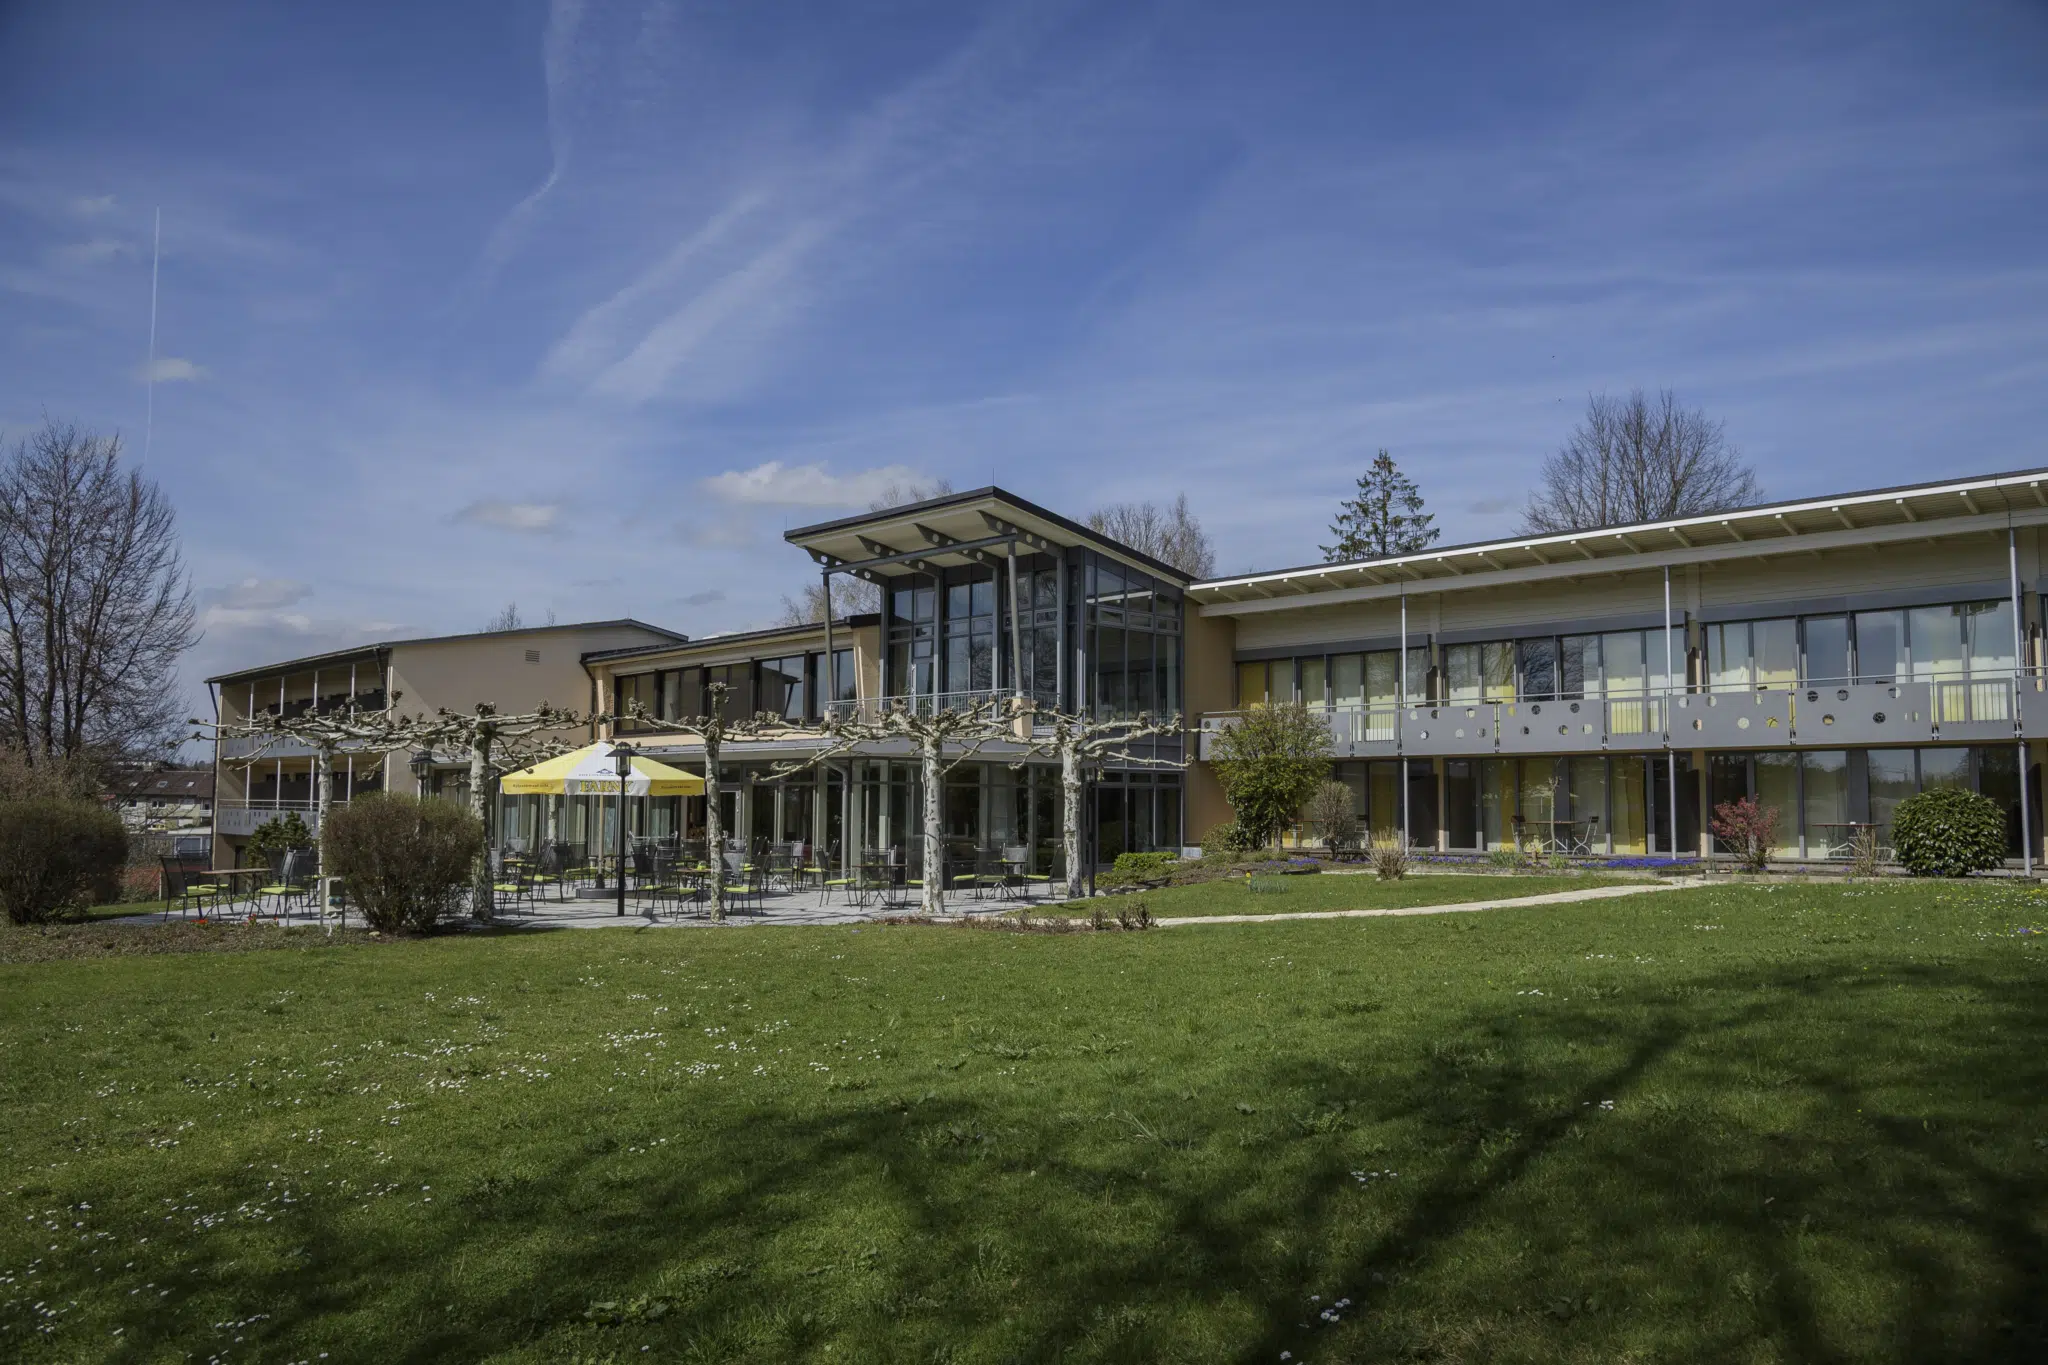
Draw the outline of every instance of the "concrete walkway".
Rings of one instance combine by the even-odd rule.
[[[1251,924],[1284,921],[1427,915],[1553,905],[1640,895],[1705,885],[1701,879],[1688,878],[1629,885],[1592,888],[1523,897],[1396,908],[1201,916],[1165,917],[1153,921],[1156,926],[1169,927],[1215,924]]]

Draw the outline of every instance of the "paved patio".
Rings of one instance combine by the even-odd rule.
[[[644,898],[628,897],[625,916],[619,917],[614,896],[588,891],[562,899],[543,897],[498,909],[496,922],[500,927],[571,928],[714,926],[703,904],[664,902],[657,907]],[[726,925],[814,925],[859,924],[917,912],[917,898],[849,905],[841,894],[807,889],[794,891],[771,891],[758,901],[729,905]],[[1029,900],[988,898],[976,899],[971,892],[948,893],[946,908],[948,916],[996,915],[1026,906],[1046,905],[1056,899],[1042,894]],[[255,915],[260,922],[277,922],[290,927],[314,927],[322,923],[310,904],[302,904],[280,917],[267,908]],[[246,905],[227,910],[219,918],[236,921],[249,915]],[[160,913],[111,921],[135,924],[162,920]],[[346,923],[359,928],[364,921],[353,908],[346,915]],[[174,909],[169,918],[181,918]]]

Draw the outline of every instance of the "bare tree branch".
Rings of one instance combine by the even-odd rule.
[[[122,471],[120,442],[53,422],[17,445],[0,466],[0,745],[17,749],[31,762],[92,752],[138,757],[176,741],[179,729],[175,682],[176,659],[198,639],[189,582],[181,560],[173,510],[158,486],[135,471]]]
[[[1697,409],[1683,408],[1669,389],[1652,399],[1636,389],[1624,400],[1601,395],[1590,397],[1586,414],[1561,448],[1543,462],[1540,484],[1523,516],[1524,533],[1548,534],[1706,514],[1761,501],[1763,494],[1754,473],[1726,438],[1724,423]]]
[[[1184,492],[1165,508],[1151,502],[1110,504],[1089,515],[1088,527],[1152,558],[1173,566],[1197,580],[1212,575],[1216,556],[1204,529],[1190,509]]]
[[[1183,736],[1183,718],[1177,713],[1161,719],[1145,714],[1126,719],[1102,719],[1089,715],[1034,707],[1032,735],[1026,746],[1026,754],[1058,758],[1060,765],[1063,795],[1063,841],[1068,882],[1067,899],[1080,899],[1085,889],[1081,851],[1080,810],[1088,766],[1112,761],[1124,766],[1185,768],[1185,760],[1164,760],[1136,751],[1140,741]]]

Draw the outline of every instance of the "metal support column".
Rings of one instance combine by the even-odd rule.
[[[1666,684],[1662,718],[1667,760],[1668,796],[1670,812],[1670,842],[1669,855],[1675,858],[1677,852],[1679,816],[1676,773],[1676,752],[1672,745],[1672,718],[1671,690],[1673,671],[1671,573],[1667,565],[1663,570],[1665,679]]]
[[[1400,808],[1400,836],[1404,849],[1410,842],[1408,762],[1405,751],[1406,676],[1408,664],[1407,605],[1404,586],[1400,596],[1400,649],[1397,670],[1397,749],[1399,778],[1401,791]]]
[[[1021,700],[1026,695],[1023,667],[1023,648],[1016,543],[1012,541],[1007,559],[1010,611],[1012,680],[1014,696]]]
[[[816,685],[820,699],[818,714],[822,720],[832,715],[831,707],[836,701],[836,684],[832,596],[830,587],[831,571],[828,567],[821,570],[822,606],[824,618],[824,643],[823,676]]]
[[[2021,723],[2021,666],[2024,656],[2025,636],[2017,551],[2016,531],[2009,523],[2008,532],[2009,564],[2015,651],[2012,716],[2017,743],[2023,871],[2028,878],[2033,876],[2033,840],[2031,825],[2029,782],[2029,752]]]

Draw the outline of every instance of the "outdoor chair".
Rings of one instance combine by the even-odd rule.
[[[168,919],[172,904],[176,903],[182,917],[196,908],[202,918],[227,896],[228,889],[206,877],[204,866],[172,858],[161,858],[160,862],[162,873],[164,897],[164,917]]]
[[[273,865],[274,871],[271,882],[257,888],[251,914],[261,913],[266,901],[273,917],[279,921],[288,916],[294,904],[303,902],[309,897],[309,881],[313,852],[309,849],[291,849],[282,854]]]
[[[727,852],[721,890],[728,904],[736,902],[743,907],[750,899],[758,910],[762,904],[764,889],[762,869],[757,865],[743,861],[742,855],[736,852]]]
[[[998,874],[999,889],[1005,898],[1028,899],[1029,885],[1026,879],[1026,869],[1028,861],[1028,848],[1023,845],[1003,846],[1001,851],[1002,865]]]
[[[512,856],[503,850],[493,850],[489,856],[494,907],[516,909],[523,900],[530,908],[533,901],[534,886],[531,869],[524,859]]]
[[[558,844],[542,845],[538,865],[532,869],[529,879],[535,898],[552,892],[557,900],[566,899],[566,860],[562,851],[564,846]]]

